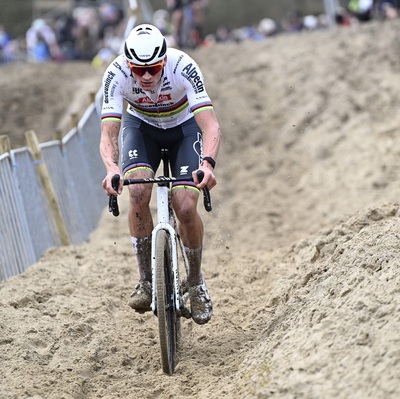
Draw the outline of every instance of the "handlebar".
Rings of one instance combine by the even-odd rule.
[[[172,177],[160,176],[161,177],[138,179],[124,179],[124,186],[132,184],[160,184],[158,185],[167,184],[173,182],[187,182],[189,179],[180,179]],[[118,197],[114,195],[109,195],[109,211],[113,213],[114,216],[119,216],[119,208],[117,198]],[[203,203],[206,210],[208,213],[212,210],[210,190],[205,186],[203,189],[203,195],[204,199]],[[116,174],[112,178],[112,185],[113,189],[117,191],[119,187],[120,179],[120,175]],[[204,177],[204,173],[201,169],[196,172],[198,178],[201,183]]]

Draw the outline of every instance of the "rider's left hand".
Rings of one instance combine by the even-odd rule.
[[[202,182],[200,183],[196,173],[198,171],[194,171],[192,174],[194,180],[197,184],[197,188],[201,189],[207,186],[210,191],[217,183],[217,181],[212,168],[205,165],[200,165],[198,169],[203,171],[204,175]]]

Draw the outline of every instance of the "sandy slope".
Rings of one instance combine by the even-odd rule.
[[[400,338],[399,261],[400,133],[400,20],[363,26],[356,29],[283,36],[261,43],[250,43],[202,49],[195,54],[203,68],[224,132],[224,145],[218,164],[219,185],[213,192],[214,210],[211,215],[203,213],[207,228],[204,268],[215,306],[215,316],[206,327],[184,322],[184,352],[176,374],[172,378],[161,374],[156,320],[152,315],[137,316],[125,305],[137,274],[126,224],[126,197],[121,200],[122,215],[116,219],[106,212],[87,245],[54,249],[27,272],[0,285],[0,396],[5,399],[18,398],[214,398],[398,398],[400,394]]]
[[[43,142],[53,140],[60,134],[65,135],[71,128],[71,120],[74,113],[79,118],[92,100],[91,96],[98,91],[102,75],[102,68],[94,68],[86,62],[69,62],[64,64],[52,63],[43,64],[39,63],[16,63],[1,65],[0,70],[0,86],[1,90],[0,103],[0,135],[9,135],[12,148],[18,148],[26,145],[24,131],[33,129]]]

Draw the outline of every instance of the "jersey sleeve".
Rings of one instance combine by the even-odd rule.
[[[102,122],[107,121],[113,121],[120,122],[122,118],[123,110],[123,97],[120,86],[119,81],[120,79],[119,74],[122,72],[116,66],[116,61],[114,61],[107,69],[104,74],[103,77],[102,87],[103,97],[101,117]]]

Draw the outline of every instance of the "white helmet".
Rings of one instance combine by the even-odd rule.
[[[127,60],[137,65],[147,65],[154,64],[163,60],[165,56],[167,48],[166,38],[161,34],[160,30],[154,26],[149,24],[143,24],[134,28],[130,33],[125,41],[124,52]]]

